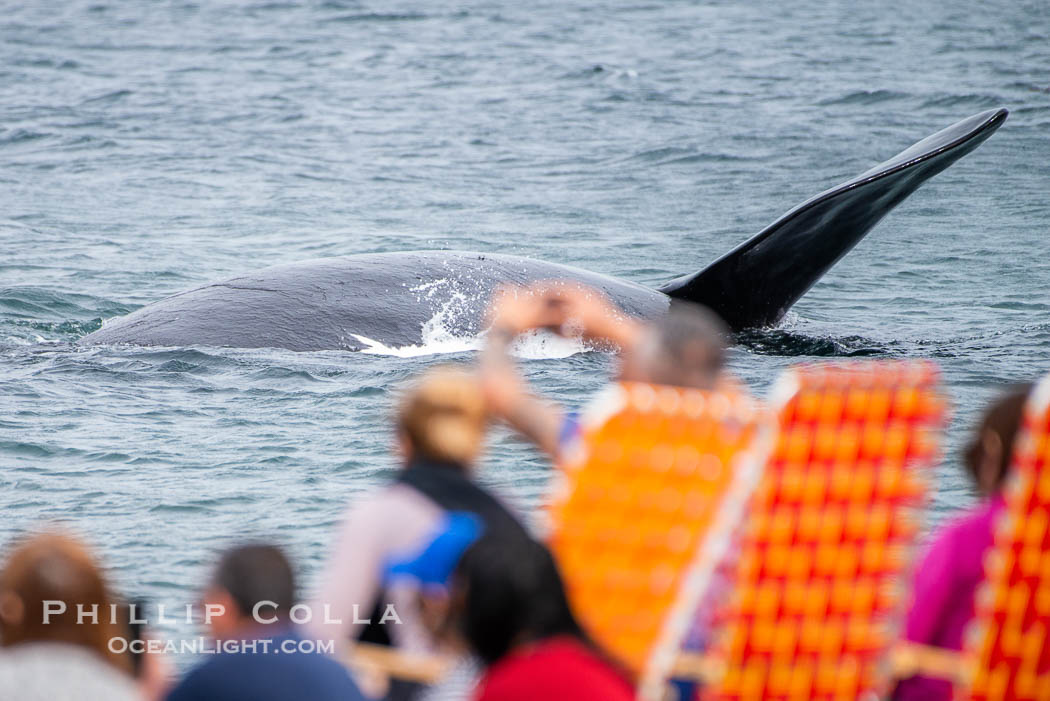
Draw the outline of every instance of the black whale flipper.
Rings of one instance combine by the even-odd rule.
[[[919,142],[880,165],[793,208],[762,231],[699,272],[673,280],[659,289],[670,297],[702,304],[717,312],[735,330],[772,325],[840,259],[855,246],[878,221],[926,181],[980,145],[1006,121],[1007,109],[989,110],[963,120]]]

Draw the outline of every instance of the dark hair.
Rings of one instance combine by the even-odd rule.
[[[250,615],[258,602],[271,602],[275,604],[277,615],[286,614],[295,602],[295,585],[293,572],[287,559],[279,548],[270,544],[252,543],[233,548],[222,554],[213,576],[213,584],[230,594],[242,615]]]
[[[461,558],[453,578],[453,589],[464,598],[458,621],[461,632],[472,650],[487,666],[500,659],[516,645],[557,635],[569,635],[594,648],[572,613],[556,563],[547,548],[529,537],[501,532],[489,532],[470,547]]]
[[[1032,389],[1033,384],[1024,384],[1010,387],[986,408],[984,415],[972,435],[971,441],[965,450],[963,460],[968,473],[975,483],[980,484],[979,471],[984,450],[983,443],[985,435],[990,431],[998,435],[1002,445],[1002,452],[993,485],[998,490],[1008,474],[1013,452],[1013,446],[1022,422],[1025,403]]]
[[[707,389],[713,386],[725,363],[725,351],[729,334],[728,328],[720,318],[706,308],[693,303],[674,301],[666,315],[652,322],[651,327],[652,339],[656,346],[650,369],[652,381],[662,384],[695,387]]]

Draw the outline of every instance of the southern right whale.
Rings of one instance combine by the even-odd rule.
[[[451,332],[465,335],[482,333],[485,306],[492,291],[503,283],[527,283],[544,279],[572,279],[602,290],[629,313],[649,318],[662,314],[675,299],[703,304],[715,311],[735,330],[772,325],[843,256],[856,245],[879,220],[926,181],[983,143],[1008,118],[1006,108],[973,115],[919,142],[859,176],[808,199],[699,272],[680,277],[657,289],[564,265],[510,255],[436,251],[363,254],[280,265],[179,293],[109,322],[80,341],[86,344],[119,343],[156,346],[278,347],[298,351],[339,349],[362,350],[375,341],[394,348],[420,344],[426,325],[438,320]]]

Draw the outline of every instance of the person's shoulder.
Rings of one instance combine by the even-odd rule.
[[[268,659],[259,661],[269,666],[276,664],[286,665],[287,671],[304,681],[312,681],[329,690],[333,697],[351,700],[361,698],[348,668],[331,655],[325,653],[323,647],[318,647],[319,642],[302,637],[302,630],[293,629],[272,638],[273,655]],[[318,692],[314,694],[313,698],[321,698],[325,695]]]
[[[350,508],[344,527],[352,530],[352,537],[363,542],[371,542],[384,547],[403,547],[413,544],[422,535],[433,529],[441,520],[443,510],[426,496],[408,485],[397,483],[384,488]]]
[[[563,696],[570,695],[581,700],[598,699],[605,701],[618,701],[632,698],[632,689],[628,680],[587,646],[570,636],[556,636],[540,643],[511,653],[491,666],[482,683],[479,699],[532,699],[537,691],[544,695]]]
[[[171,689],[166,697],[166,701],[198,701],[203,699],[216,698],[222,695],[223,680],[230,679],[226,669],[229,660],[222,655],[216,655],[205,660],[192,667]]]
[[[309,696],[317,701],[356,701],[364,699],[347,667],[340,663],[334,658],[320,652],[304,652],[283,656],[285,660],[299,667],[302,672],[304,684],[308,683],[312,685]]]
[[[96,653],[72,644],[47,642],[33,642],[14,645],[0,651],[0,700],[17,699],[24,701],[70,698],[106,698],[115,701],[131,701],[138,696],[137,688],[129,676],[112,666]],[[17,694],[7,695],[17,689]]]
[[[961,514],[953,517],[936,531],[926,547],[920,570],[930,577],[944,577],[961,583],[968,582],[975,577],[980,576],[984,552],[994,541],[994,519],[1001,510],[1001,500],[992,499],[981,503]]]
[[[994,519],[1002,510],[1003,502],[1001,497],[993,497],[974,506],[963,513],[951,519],[944,528],[941,534],[942,540],[963,545],[974,546],[992,538]]]
[[[319,652],[314,653],[302,653],[300,659],[304,660],[321,674],[323,674],[336,683],[341,684],[345,683],[353,684],[353,680],[348,668],[333,657]]]
[[[269,653],[233,654],[219,654],[193,668],[169,694],[166,701],[203,701],[213,699],[247,698],[292,698],[300,692],[315,701],[358,701],[364,698],[346,668],[333,658],[318,652],[301,652],[277,653],[276,648],[282,641],[299,639],[288,636],[274,638]]]
[[[475,696],[475,701],[525,701],[530,697],[528,692],[530,681],[526,666],[522,670],[522,661],[518,659],[507,659],[506,657],[489,667],[479,682]],[[538,680],[532,679],[532,684]]]
[[[552,660],[574,666],[580,666],[603,673],[608,672],[613,678],[620,678],[619,673],[591,647],[573,636],[565,635],[558,635],[545,641],[537,647],[534,653],[534,662],[538,664],[550,664]]]
[[[417,490],[408,485],[400,483],[395,483],[386,486],[370,494],[364,495],[350,506],[347,512],[347,519],[368,519],[397,517],[407,512],[412,513],[422,512],[428,515],[432,512],[440,514],[440,509],[428,498]]]

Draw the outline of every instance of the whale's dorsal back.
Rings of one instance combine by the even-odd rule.
[[[673,280],[659,289],[671,297],[705,305],[719,314],[734,330],[773,325],[819,278],[860,241],[879,220],[926,181],[981,144],[1004,123],[1009,113],[1005,108],[975,114],[919,142],[890,159],[848,181],[799,204],[756,235],[699,272]]]

